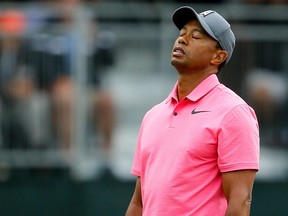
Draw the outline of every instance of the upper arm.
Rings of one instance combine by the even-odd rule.
[[[126,216],[130,216],[131,215],[135,216],[142,215],[142,203],[141,186],[141,181],[140,177],[138,177],[135,188],[134,193],[131,200],[127,210],[126,212]]]
[[[233,216],[237,211],[237,215],[245,216],[250,214],[250,209],[252,198],[252,190],[256,174],[256,170],[237,170],[239,171],[235,171],[222,173],[222,186],[228,205],[227,214],[225,215],[229,215],[229,211]]]
[[[133,196],[134,201],[135,201],[140,205],[142,205],[142,201],[141,188],[141,182],[140,177],[138,177],[136,183],[135,190]]]

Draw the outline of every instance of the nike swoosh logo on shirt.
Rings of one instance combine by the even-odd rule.
[[[212,112],[210,111],[202,110],[196,111],[196,107],[191,113],[191,114],[195,114],[207,112]]]

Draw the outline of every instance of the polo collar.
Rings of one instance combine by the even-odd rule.
[[[218,79],[217,75],[213,74],[209,76],[204,80],[188,95],[187,96],[188,99],[195,102],[196,101],[203,97],[205,95],[216,86],[220,83]],[[178,95],[177,97],[178,87],[178,80],[169,96],[166,100],[166,103],[171,100],[173,99],[176,101],[178,101]]]

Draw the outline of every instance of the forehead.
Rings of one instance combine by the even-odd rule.
[[[202,32],[206,34],[207,34],[203,27],[201,25],[199,21],[197,20],[192,20],[190,21],[184,25],[182,29],[194,29]]]

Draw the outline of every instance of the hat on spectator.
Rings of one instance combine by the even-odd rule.
[[[10,10],[2,11],[0,13],[0,32],[1,34],[16,35],[22,34],[25,31],[27,22],[26,16],[20,11],[12,9],[8,9]]]
[[[202,12],[198,14],[192,7],[184,6],[177,9],[173,14],[172,18],[174,23],[180,31],[186,23],[192,20],[197,19],[205,31],[214,39],[219,42],[221,48],[227,52],[228,54],[225,64],[227,64],[231,57],[235,46],[235,37],[230,27],[230,24],[219,14],[213,10],[209,10]]]

